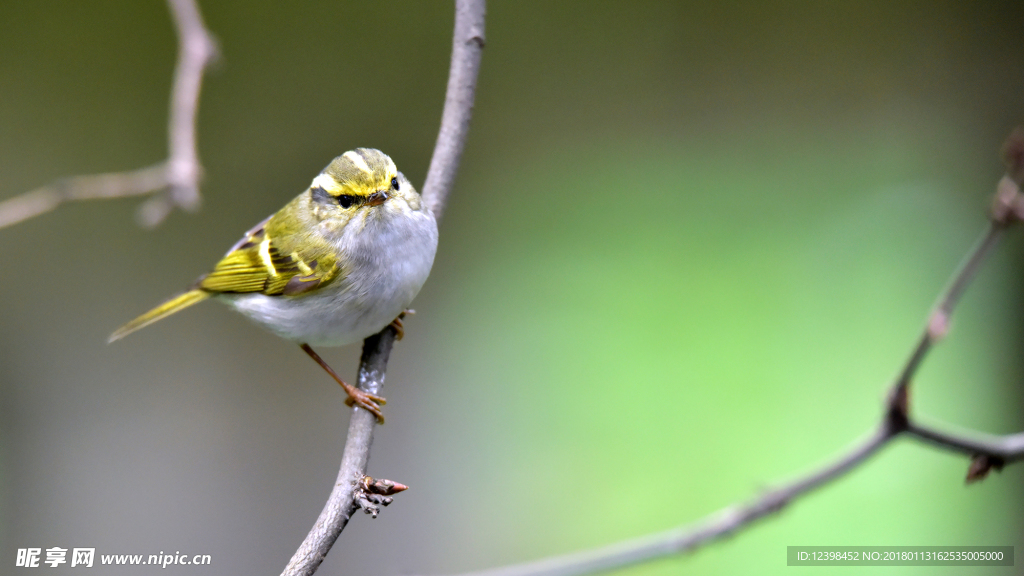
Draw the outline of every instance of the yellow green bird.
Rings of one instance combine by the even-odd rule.
[[[199,278],[190,290],[172,298],[122,326],[110,336],[110,343],[165,317],[213,296],[279,336],[296,342],[342,386],[349,396],[348,403],[360,405],[384,421],[379,407],[385,400],[345,383],[310,346],[339,346],[361,340],[380,331],[406,310],[428,277],[436,251],[438,234],[435,217],[389,156],[376,149],[358,148],[335,158],[312,182],[308,188],[274,214],[249,230],[206,275]]]

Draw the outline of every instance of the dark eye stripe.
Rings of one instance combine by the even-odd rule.
[[[311,196],[313,201],[324,204],[334,202],[334,197],[329,194],[326,190],[319,186],[315,186],[311,188]]]
[[[313,186],[310,190],[312,200],[318,203],[325,204],[336,204],[345,209],[352,207],[353,205],[360,204],[364,199],[358,196],[345,194],[337,196],[332,195],[323,188],[319,186]]]

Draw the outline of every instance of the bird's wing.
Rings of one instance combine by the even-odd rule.
[[[322,239],[313,237],[310,233],[289,234],[282,231],[285,226],[275,226],[275,215],[258,224],[246,233],[217,264],[211,273],[197,281],[197,287],[205,291],[217,293],[260,293],[273,296],[295,296],[307,293],[324,286],[336,278],[341,271],[332,247]]]

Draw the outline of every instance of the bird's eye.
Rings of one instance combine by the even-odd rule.
[[[397,177],[393,177],[391,180],[391,185],[394,190],[399,190],[399,183]]]
[[[343,208],[348,208],[352,206],[355,202],[355,198],[350,195],[341,195],[337,197],[338,204]]]

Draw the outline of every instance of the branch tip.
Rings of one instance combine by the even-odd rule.
[[[889,435],[893,436],[908,429],[909,425],[909,381],[897,384],[890,394],[888,404],[885,424]]]
[[[1006,462],[1003,459],[998,457],[984,454],[975,454],[972,458],[965,480],[965,484],[969,484],[983,480],[993,468],[998,472],[1001,471]]]
[[[138,208],[136,214],[136,220],[139,225],[144,228],[151,229],[157,226],[170,214],[173,209],[173,203],[164,195],[157,195],[142,203]]]
[[[362,489],[366,492],[376,494],[388,496],[407,490],[409,487],[400,483],[385,479],[375,479],[369,476],[364,476],[361,480]]]
[[[935,311],[929,319],[927,327],[927,334],[930,342],[935,343],[944,338],[948,334],[950,323],[949,314],[940,309]]]
[[[406,485],[385,479],[376,479],[364,475],[358,483],[358,487],[355,497],[356,504],[368,514],[376,518],[380,512],[380,506],[388,506],[394,501],[390,495],[409,489]]]

